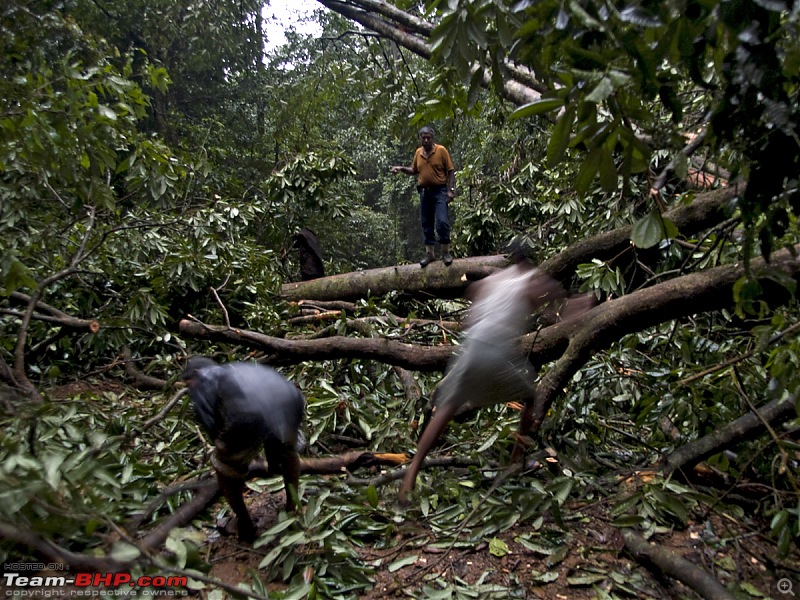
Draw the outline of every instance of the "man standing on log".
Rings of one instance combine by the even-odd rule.
[[[426,126],[420,129],[419,134],[421,145],[416,151],[411,166],[391,166],[391,172],[395,174],[400,172],[411,175],[417,175],[417,187],[420,197],[420,217],[426,251],[426,255],[419,263],[423,268],[435,260],[436,233],[442,249],[442,258],[445,264],[449,266],[453,260],[450,250],[450,225],[448,217],[448,205],[455,195],[454,165],[446,147],[434,143],[434,131],[432,127]]]

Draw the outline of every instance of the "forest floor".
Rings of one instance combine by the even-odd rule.
[[[364,600],[375,600],[394,597],[426,598],[424,585],[435,587],[437,583],[457,583],[464,587],[480,584],[485,589],[493,584],[510,592],[509,597],[553,599],[634,598],[699,598],[696,594],[680,582],[650,570],[627,555],[618,529],[610,524],[610,517],[602,504],[565,506],[563,510],[581,512],[581,520],[566,525],[569,550],[565,553],[547,556],[532,550],[522,542],[532,529],[518,525],[496,536],[507,545],[501,557],[492,553],[488,541],[469,548],[462,547],[445,550],[432,545],[437,535],[423,523],[408,522],[402,526],[392,546],[380,550],[363,547],[359,553],[364,565],[383,564],[374,573],[374,587],[358,596]],[[693,523],[681,530],[675,529],[654,535],[650,540],[706,570],[729,589],[735,584],[740,598],[782,598],[778,590],[779,574],[786,568],[797,574],[800,567],[800,553],[796,551],[784,560],[776,559],[774,542],[766,539],[738,520],[713,514],[704,522]],[[212,565],[211,576],[232,585],[251,581],[250,571],[255,570],[270,547],[253,548],[237,541],[231,522],[227,518],[209,536],[204,554]],[[265,493],[248,499],[251,514],[261,531],[274,523],[284,498],[282,493],[272,495]],[[409,562],[393,572],[384,565]]]
[[[591,502],[568,502],[561,507],[563,521],[557,524],[549,514],[536,523],[522,521],[478,544],[457,543],[448,549],[441,537],[425,520],[406,519],[394,528],[392,539],[381,539],[372,547],[364,545],[357,548],[358,564],[371,573],[373,585],[357,595],[361,599],[451,597],[445,588],[449,586],[465,591],[491,590],[491,596],[480,593],[465,594],[458,597],[577,599],[602,598],[696,598],[700,597],[683,584],[638,562],[627,552],[619,529],[611,524],[610,503],[602,500]],[[764,535],[770,523],[756,523],[753,517],[738,518],[720,509],[696,516],[683,528],[659,528],[649,540],[700,567],[741,598],[791,598],[800,593],[800,552],[796,543],[788,557],[776,557],[775,542]],[[227,515],[214,522],[214,514],[229,514],[223,499],[192,522],[202,528],[201,558],[211,566],[209,576],[230,586],[252,585],[254,575],[263,581],[267,575],[258,566],[275,544],[254,547],[237,541],[235,525]],[[274,526],[285,501],[284,493],[247,493],[246,501],[259,533]],[[556,552],[533,543],[537,531],[556,531],[564,542]],[[83,384],[61,387],[52,397],[68,397],[87,389]],[[94,386],[93,392],[119,391],[119,385]],[[283,583],[271,583],[265,589],[275,593],[285,588]],[[777,585],[786,578],[793,586],[791,590]]]

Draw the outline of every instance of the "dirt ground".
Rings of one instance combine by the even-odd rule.
[[[435,533],[426,523],[409,520],[402,524],[388,548],[361,548],[359,554],[363,565],[380,564],[373,575],[374,585],[358,597],[362,600],[375,600],[387,598],[427,598],[422,586],[442,582],[473,586],[492,584],[508,589],[514,597],[530,599],[651,598],[699,598],[697,594],[683,584],[639,563],[626,551],[619,529],[613,526],[605,504],[599,502],[594,504],[564,506],[564,514],[580,513],[580,519],[564,523],[565,552],[550,553],[526,543],[534,532],[530,525],[516,526],[494,537],[506,543],[502,553],[493,552],[486,541],[471,547],[443,549]],[[784,559],[775,556],[775,543],[761,534],[768,529],[768,523],[759,524],[759,531],[743,520],[714,514],[683,529],[661,530],[651,537],[650,541],[703,568],[725,586],[736,585],[738,598],[791,598],[800,593],[800,552],[795,544],[792,554]],[[255,548],[237,541],[234,522],[226,516],[214,524],[212,515],[219,513],[224,501],[203,514],[205,541],[201,556],[212,566],[209,576],[231,586],[251,582],[259,564],[272,547]],[[248,508],[260,532],[275,524],[285,501],[285,494],[251,493],[247,497]],[[51,397],[69,397],[84,391],[85,385],[78,383],[55,390]],[[793,585],[792,593],[778,590],[778,582],[787,578]],[[267,584],[267,591],[279,591],[286,586],[279,582]],[[109,383],[106,391],[118,392],[120,387]],[[408,563],[390,572],[386,565]],[[546,518],[542,527],[559,528]]]
[[[626,552],[619,530],[611,525],[603,506],[572,507],[583,515],[581,521],[567,526],[568,551],[562,555],[545,555],[530,549],[522,543],[531,528],[516,527],[496,536],[507,544],[508,552],[503,556],[493,556],[487,543],[447,551],[431,545],[437,538],[423,523],[411,522],[404,524],[393,548],[379,550],[366,548],[359,552],[365,565],[380,559],[385,566],[407,556],[413,562],[393,572],[380,567],[375,574],[373,588],[358,597],[364,600],[403,597],[423,598],[422,585],[436,581],[496,584],[514,591],[514,597],[537,599],[586,599],[602,597],[602,591],[620,597],[651,598],[699,598],[694,592],[681,583],[639,564]],[[796,552],[786,559],[778,560],[774,555],[774,544],[735,520],[712,515],[707,522],[653,536],[651,541],[702,567],[724,585],[737,584],[741,598],[780,598],[777,582],[784,576],[800,586],[800,554]],[[232,585],[251,581],[248,570],[255,569],[270,547],[255,549],[237,541],[233,523],[226,518],[208,538],[207,559],[213,565],[210,575]],[[273,525],[283,501],[283,494],[265,494],[249,499],[250,510],[260,530]],[[281,584],[272,584],[271,589],[281,589]]]

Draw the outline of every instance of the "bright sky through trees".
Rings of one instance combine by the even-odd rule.
[[[285,31],[293,29],[301,33],[310,34],[319,34],[321,30],[318,24],[311,20],[312,13],[319,6],[312,2],[295,0],[272,0],[269,5],[264,7],[263,14],[266,22],[267,40],[265,49],[268,53],[286,42]]]

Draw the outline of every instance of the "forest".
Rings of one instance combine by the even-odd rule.
[[[6,596],[155,595],[210,598],[503,598],[780,598],[800,593],[800,348],[797,289],[800,269],[800,3],[794,0],[240,0],[7,0],[0,7],[0,587]],[[527,398],[493,398],[451,420],[426,457],[405,502],[400,487],[453,361],[467,340],[472,292],[508,267],[512,243],[571,296],[593,299],[581,312],[534,311],[509,345],[524,359],[533,391]],[[183,376],[189,357],[269,365],[295,385],[305,400],[297,490],[260,457],[247,465],[244,498],[256,532],[254,541],[239,539],[217,460],[220,448],[198,422]],[[454,262],[419,265],[424,253],[416,178],[391,173],[392,165],[410,165],[424,125],[432,126],[455,164],[456,194],[449,206]],[[276,25],[272,13],[302,6],[305,12],[289,25]],[[299,508],[284,509],[290,489]]]

